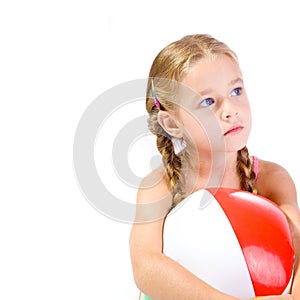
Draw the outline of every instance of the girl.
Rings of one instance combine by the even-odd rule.
[[[286,170],[274,163],[257,159],[249,155],[246,145],[251,127],[251,112],[236,54],[223,43],[207,35],[190,35],[165,47],[156,57],[150,70],[146,104],[149,115],[149,128],[157,137],[157,146],[162,156],[163,166],[155,170],[144,179],[138,192],[136,222],[133,226],[130,239],[130,247],[134,278],[139,289],[153,300],[184,299],[213,299],[232,300],[237,298],[223,293],[209,285],[163,253],[163,226],[165,218],[171,209],[190,194],[200,189],[211,187],[225,187],[243,190],[261,195],[275,202],[285,213],[288,219],[293,239],[296,258],[291,294],[282,296],[261,297],[268,299],[300,299],[300,275],[298,254],[300,250],[300,216],[297,202],[295,185]],[[178,141],[182,141],[181,148],[176,147]],[[259,177],[256,173],[255,169],[259,169]]]

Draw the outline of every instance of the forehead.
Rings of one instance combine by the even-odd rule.
[[[189,71],[181,82],[196,91],[200,91],[206,89],[216,89],[220,88],[224,86],[228,86],[232,81],[238,78],[242,78],[241,71],[237,62],[232,58],[227,55],[218,55],[214,56],[210,56],[200,60],[190,67]]]

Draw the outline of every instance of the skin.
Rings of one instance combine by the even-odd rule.
[[[167,133],[175,137],[189,140],[195,150],[193,160],[202,166],[185,173],[185,178],[191,192],[216,184],[210,178],[218,177],[218,186],[240,189],[239,177],[236,170],[236,163],[237,151],[245,146],[251,129],[251,116],[250,107],[239,67],[233,60],[224,55],[203,59],[193,66],[183,79],[182,83],[195,91],[196,97],[186,97],[175,114],[164,111],[159,111],[158,120]],[[166,179],[165,170],[161,167],[149,174],[143,181],[137,195],[137,204],[147,204],[156,209],[151,222],[133,224],[130,240],[130,249],[134,276],[137,286],[153,300],[184,299],[209,299],[232,300],[236,298],[218,291],[195,276],[176,262],[163,254],[163,223],[172,202]],[[257,186],[259,194],[277,203],[287,216],[292,233],[296,255],[295,272],[291,295],[262,297],[259,299],[295,299],[300,300],[300,275],[298,254],[300,250],[300,216],[297,201],[295,185],[287,171],[275,163],[259,160],[259,175],[257,179]],[[137,212],[137,220],[145,219],[145,212],[138,205]],[[233,133],[225,134],[233,126],[239,126],[238,130]],[[221,167],[222,174],[216,173]],[[217,126],[209,126],[213,121]]]

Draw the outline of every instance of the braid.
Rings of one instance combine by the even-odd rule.
[[[157,134],[157,147],[162,156],[162,158],[169,180],[168,184],[170,189],[172,193],[172,204],[173,208],[176,205],[184,198],[185,194],[182,189],[182,178],[181,174],[182,162],[180,156],[175,153],[174,146],[170,136],[163,134]]]
[[[192,147],[187,145],[186,151],[180,151],[177,155],[174,147],[172,137],[167,134],[158,122],[157,116],[159,111],[176,112],[177,108],[177,101],[181,99],[181,83],[193,65],[202,59],[219,55],[226,55],[237,63],[237,58],[234,52],[225,44],[208,35],[202,35],[190,35],[183,38],[170,44],[160,51],[153,61],[149,74],[149,78],[146,90],[146,109],[149,114],[148,125],[150,132],[157,136],[157,148],[161,154],[168,178],[168,184],[173,197],[173,205],[177,204],[188,195],[187,187],[185,187],[184,177],[183,173],[188,172],[193,165],[191,158]],[[250,159],[247,167],[247,160],[242,152],[241,158],[238,163],[238,171],[243,179],[249,168],[249,162],[251,167]],[[253,190],[254,181],[250,174],[249,179],[241,180],[241,186],[246,189]]]
[[[240,181],[241,189],[250,192],[257,194],[257,190],[255,186],[255,173],[253,169],[253,163],[251,158],[250,157],[247,147],[245,145],[245,147],[238,151],[237,160],[237,169],[238,173],[240,176]]]

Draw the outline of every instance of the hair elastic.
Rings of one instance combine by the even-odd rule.
[[[152,78],[151,83],[152,94],[155,100],[155,105],[159,110],[160,108],[160,103],[157,97],[154,87],[153,79]]]

